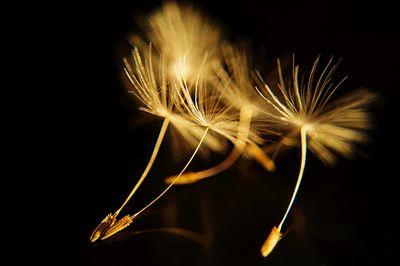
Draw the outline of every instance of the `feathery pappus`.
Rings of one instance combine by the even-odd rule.
[[[179,4],[173,1],[163,3],[162,7],[139,20],[139,24],[143,27],[143,35],[135,34],[131,36],[130,41],[134,46],[141,47],[151,43],[159,54],[163,54],[167,62],[168,68],[166,73],[170,79],[174,79],[183,80],[192,84],[196,80],[205,55],[207,54],[208,60],[218,59],[220,56],[218,47],[223,39],[223,30],[207,16],[204,12],[190,4]],[[209,68],[201,70],[206,72],[203,78],[208,78]]]

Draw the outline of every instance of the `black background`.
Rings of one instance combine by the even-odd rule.
[[[13,81],[4,86],[1,150],[4,155],[2,173],[4,195],[11,194],[4,200],[6,223],[14,230],[4,230],[11,235],[8,248],[20,250],[21,256],[13,256],[14,260],[37,259],[42,263],[74,265],[392,265],[395,250],[394,245],[398,229],[394,217],[397,213],[397,189],[394,184],[397,176],[397,109],[400,35],[394,6],[383,2],[364,3],[328,1],[298,3],[247,0],[234,2],[202,1],[193,2],[224,25],[232,40],[251,39],[256,52],[261,51],[267,67],[278,56],[296,55],[297,60],[307,68],[320,53],[325,61],[331,54],[344,58],[336,77],[349,76],[345,88],[369,87],[381,96],[372,109],[375,122],[371,143],[360,147],[355,160],[340,159],[336,167],[326,168],[311,155],[298,198],[287,223],[292,229],[279,244],[273,254],[265,260],[259,254],[259,248],[271,227],[279,222],[294,186],[299,162],[299,151],[292,151],[279,158],[277,173],[267,174],[253,161],[242,159],[229,170],[213,178],[190,187],[174,188],[130,227],[111,240],[93,244],[88,241],[91,231],[106,214],[115,210],[126,196],[148,160],[160,125],[157,120],[146,123],[127,94],[121,78],[121,58],[125,51],[127,34],[135,29],[135,15],[150,11],[159,6],[160,1],[117,1],[88,4],[67,2],[55,4],[16,5],[12,10],[12,16],[4,24],[10,34],[3,40],[14,50],[4,50],[5,57],[12,56],[8,68],[14,75],[4,74]],[[168,145],[164,145],[151,175],[135,198],[124,210],[132,214],[162,190],[162,177],[176,173],[184,163],[172,161]],[[203,234],[207,242],[199,243],[178,235],[157,232],[138,234],[134,232],[162,227],[178,227]],[[222,159],[216,156],[207,161],[199,159],[190,167],[195,171]]]

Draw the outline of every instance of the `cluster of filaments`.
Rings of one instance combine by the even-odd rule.
[[[373,93],[361,89],[334,100],[332,96],[345,79],[332,83],[332,76],[337,66],[332,57],[324,67],[318,67],[319,57],[315,62],[308,74],[299,76],[299,66],[295,65],[294,59],[288,72],[277,59],[277,77],[271,84],[265,81],[262,74],[252,68],[250,55],[246,46],[233,44],[224,39],[221,29],[213,23],[201,12],[189,5],[179,5],[170,1],[148,16],[141,24],[143,31],[141,35],[135,34],[129,38],[133,48],[130,55],[124,58],[124,71],[131,84],[129,91],[138,101],[140,110],[160,118],[163,122],[151,157],[142,175],[131,192],[118,210],[106,216],[92,234],[89,240],[105,239],[130,225],[137,216],[153,204],[175,184],[191,184],[216,174],[232,166],[235,161],[243,155],[253,158],[269,171],[273,171],[275,167],[274,161],[270,159],[269,153],[278,151],[283,147],[301,147],[302,154],[298,179],[292,198],[280,224],[272,229],[261,249],[262,256],[266,256],[270,253],[282,236],[281,229],[299,188],[305,166],[307,149],[311,150],[324,164],[333,164],[337,155],[348,157],[352,156],[354,144],[367,141],[366,130],[370,128],[369,116],[366,107],[375,98]],[[147,176],[156,158],[161,145],[168,129],[173,133],[172,146],[191,151],[186,164],[177,174],[166,178],[167,186],[164,191],[133,215],[127,215],[118,220],[117,217]],[[185,172],[197,153],[207,154],[212,151],[226,154],[227,149],[231,149],[226,158],[217,165],[199,172]]]

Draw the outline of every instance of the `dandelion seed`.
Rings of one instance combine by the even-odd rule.
[[[264,82],[259,73],[257,75],[260,85],[257,89],[261,97],[273,107],[275,112],[266,114],[266,126],[269,132],[279,130],[283,136],[300,135],[301,151],[301,163],[296,185],[287,209],[279,225],[273,229],[261,248],[261,252],[264,257],[268,256],[280,239],[280,232],[294,201],[302,179],[306,163],[307,149],[310,149],[324,164],[333,164],[337,154],[347,157],[352,156],[354,143],[365,142],[368,138],[364,131],[372,127],[366,107],[376,98],[374,94],[366,90],[359,90],[332,102],[332,96],[345,79],[336,84],[332,83],[332,76],[338,64],[333,64],[333,56],[315,81],[319,57],[315,62],[306,84],[299,84],[298,79],[299,67],[294,65],[293,58],[292,83],[287,86],[283,80],[282,70],[278,59],[278,75],[280,80],[277,92],[273,92],[269,86]],[[268,129],[273,126],[273,130]]]
[[[212,81],[213,86],[221,95],[221,99],[225,105],[229,106],[239,112],[239,122],[237,130],[237,138],[232,140],[234,147],[231,153],[220,163],[208,169],[197,172],[189,172],[183,175],[176,183],[180,185],[191,184],[215,175],[231,167],[240,156],[244,150],[270,171],[274,170],[275,166],[271,159],[256,145],[263,142],[251,125],[252,121],[257,115],[266,112],[260,109],[260,103],[255,103],[259,98],[250,80],[248,54],[244,47],[237,48],[226,42],[221,48],[225,60],[224,64],[217,60],[212,61],[212,66],[215,77]],[[170,183],[174,180],[176,176],[171,176],[165,179],[165,183]]]

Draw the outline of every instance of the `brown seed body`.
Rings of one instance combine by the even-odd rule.
[[[282,234],[279,229],[274,226],[271,231],[269,235],[263,244],[260,251],[263,257],[266,257],[272,252],[276,245],[282,237]]]

